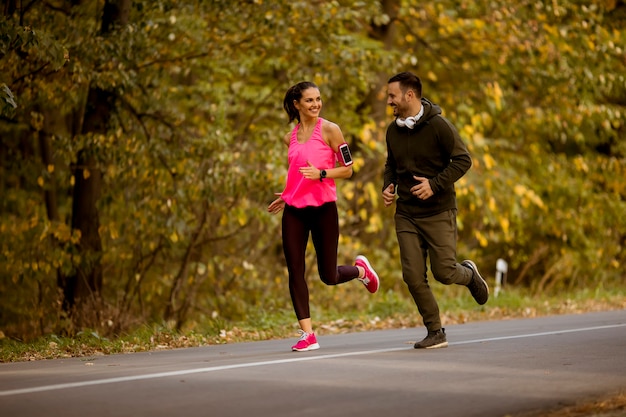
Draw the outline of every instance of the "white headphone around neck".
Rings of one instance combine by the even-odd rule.
[[[411,116],[404,119],[398,118],[396,120],[396,124],[401,127],[406,127],[410,129],[413,129],[415,125],[417,120],[416,117]]]

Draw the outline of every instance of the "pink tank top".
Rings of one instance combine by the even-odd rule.
[[[286,186],[281,196],[288,205],[300,208],[308,206],[320,206],[325,203],[337,200],[336,185],[334,179],[326,178],[322,181],[307,179],[299,172],[299,168],[307,165],[307,160],[318,169],[328,169],[336,167],[337,158],[335,152],[324,140],[322,136],[322,126],[323,120],[320,116],[310,138],[304,143],[298,143],[297,135],[300,124],[296,125],[291,134],[288,152],[288,158],[289,166],[287,175]]]

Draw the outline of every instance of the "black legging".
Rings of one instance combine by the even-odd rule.
[[[318,207],[295,208],[286,204],[282,219],[283,248],[289,275],[289,285],[290,293],[295,312],[298,320],[310,318],[308,285],[305,279],[305,255],[310,233],[317,256],[317,261],[320,278],[326,285],[337,285],[357,278],[359,273],[356,266],[344,265],[337,267],[337,257],[339,230],[337,206],[335,202],[330,202]]]

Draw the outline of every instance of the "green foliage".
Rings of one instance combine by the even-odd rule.
[[[443,106],[445,115],[455,121],[474,156],[474,168],[458,185],[461,223],[460,253],[481,259],[481,265],[495,265],[496,258],[503,257],[511,263],[511,281],[528,285],[539,291],[623,279],[625,223],[618,214],[625,211],[626,189],[610,179],[623,175],[625,127],[624,122],[624,31],[617,28],[623,20],[615,3],[599,1],[586,4],[574,1],[521,3],[499,2],[462,2],[461,7],[453,7],[452,2],[441,1],[418,7],[407,4],[398,11],[406,24],[398,37],[405,45],[404,63],[414,64],[425,77],[425,95]]]
[[[356,1],[186,1],[133,1],[128,23],[104,37],[100,32],[101,2],[87,1],[75,6],[35,2],[18,15],[0,18],[0,192],[0,292],[13,301],[0,306],[0,328],[10,337],[26,338],[55,333],[77,334],[62,309],[57,279],[87,260],[76,249],[83,236],[72,226],[72,194],[80,150],[89,150],[103,176],[103,188],[98,200],[105,304],[89,326],[104,336],[119,334],[146,324],[163,322],[168,330],[196,329],[219,320],[251,320],[259,310],[268,313],[291,311],[280,239],[280,218],[269,215],[265,207],[284,186],[287,152],[281,138],[291,129],[282,110],[282,95],[291,84],[308,78],[321,86],[325,117],[340,124],[355,156],[355,176],[338,184],[341,215],[340,262],[351,262],[356,254],[365,252],[383,273],[383,293],[402,295],[381,305],[347,288],[330,289],[318,283],[314,266],[308,271],[312,289],[312,304],[318,313],[332,308],[363,309],[378,314],[407,304],[393,225],[393,210],[381,207],[380,184],[385,155],[384,132],[391,114],[378,114],[388,77],[399,70],[414,70],[424,78],[424,95],[441,105],[467,141],[474,158],[473,170],[458,183],[460,235],[459,256],[474,258],[488,276],[499,256],[510,261],[509,281],[540,291],[615,283],[623,279],[626,210],[624,106],[626,102],[623,9],[614,2],[536,1],[513,5],[506,1],[364,2]],[[114,111],[104,133],[82,133],[88,89],[97,87],[110,95]],[[308,264],[314,265],[314,253],[310,250]]]

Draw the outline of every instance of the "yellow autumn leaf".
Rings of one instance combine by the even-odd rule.
[[[510,222],[508,218],[505,217],[500,219],[500,224],[505,236],[508,236],[509,232],[510,224]]]
[[[578,157],[574,159],[574,163],[576,167],[577,170],[582,172],[587,173],[589,170],[589,168],[583,157],[579,157],[581,156]]]
[[[491,170],[495,165],[495,161],[493,157],[489,154],[485,154],[483,157],[486,169]]]
[[[237,219],[240,226],[242,226],[246,224],[247,222],[247,215],[245,211],[242,210],[238,212]]]
[[[502,90],[497,81],[494,85],[494,98],[497,111],[502,109],[502,97],[503,95]]]
[[[382,220],[379,214],[375,213],[376,214],[371,215],[369,219],[368,225],[366,228],[366,232],[371,233],[375,233],[383,229],[383,225]]]
[[[481,247],[486,247],[488,244],[487,238],[479,231],[477,229],[474,234],[478,242]]]
[[[359,215],[360,219],[365,220],[366,220],[368,216],[368,212],[365,208],[361,208],[359,211]]]
[[[467,137],[472,137],[475,131],[475,128],[470,124],[465,124],[461,129],[461,135]]]
[[[352,188],[348,188],[344,190],[343,194],[346,199],[346,200],[350,201],[354,199],[354,191]]]
[[[379,196],[378,191],[375,186],[373,182],[368,182],[366,185],[366,191],[369,198],[369,200],[373,207],[378,207],[378,198]]]

